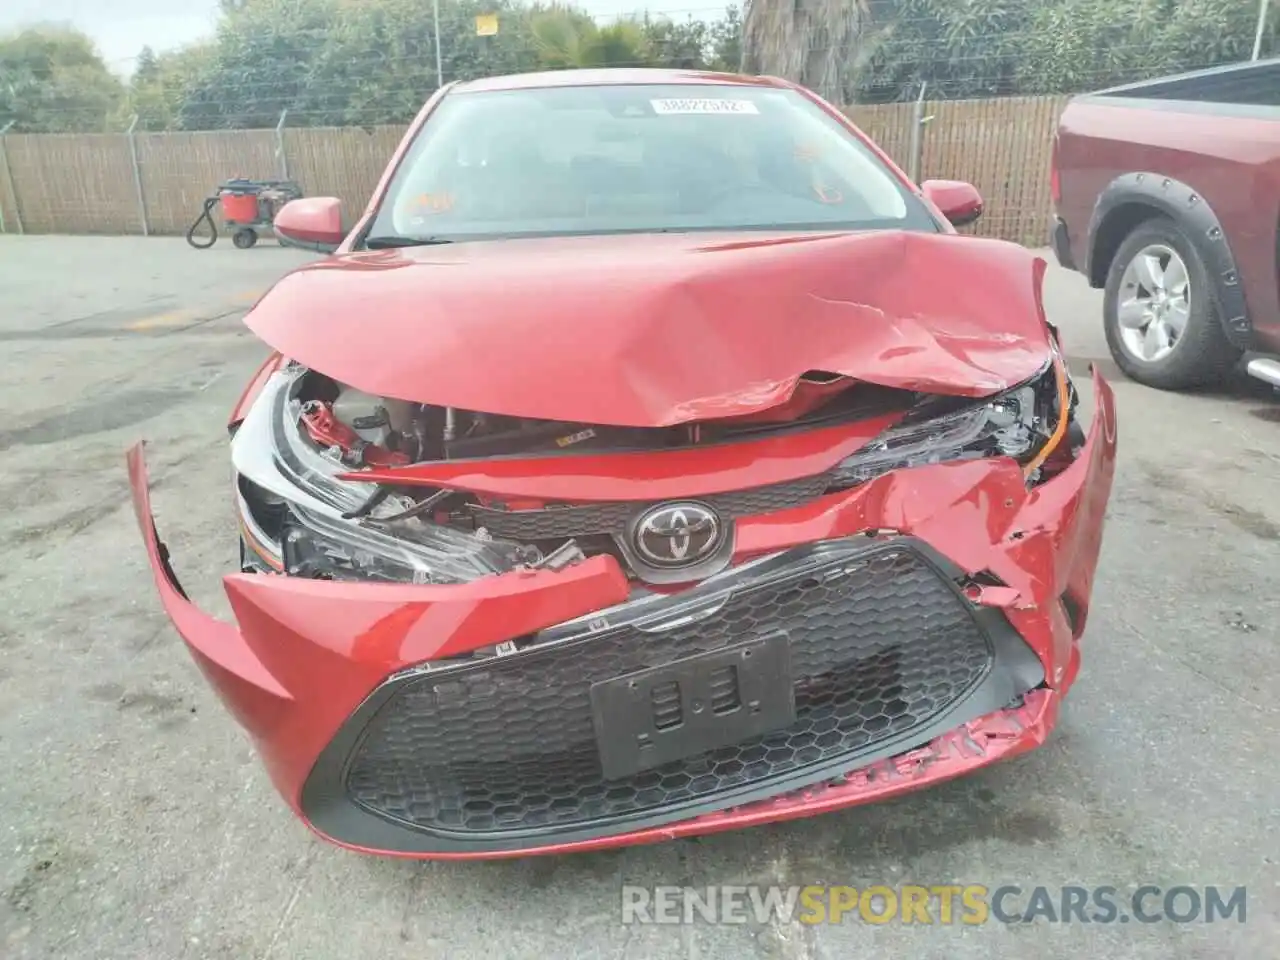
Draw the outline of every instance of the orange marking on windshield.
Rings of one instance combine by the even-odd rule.
[[[813,192],[822,203],[827,204],[835,205],[843,203],[843,196],[842,192],[835,188],[826,186],[822,184],[815,184],[813,187]]]
[[[414,212],[425,213],[440,213],[452,211],[454,205],[454,196],[450,193],[423,193],[415,197],[413,205]]]

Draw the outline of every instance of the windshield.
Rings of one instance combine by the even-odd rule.
[[[726,85],[603,85],[451,94],[434,110],[397,171],[369,233],[369,237],[441,240],[679,230],[938,228],[925,209],[867,147],[812,102],[793,90]]]

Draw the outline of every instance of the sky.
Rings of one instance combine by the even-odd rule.
[[[212,34],[216,20],[217,0],[0,0],[0,33],[36,22],[68,22],[93,37],[110,68],[121,75],[130,73],[138,51],[146,44],[158,52],[191,42]],[[604,20],[641,9],[682,19],[691,13],[699,17],[707,17],[719,8],[718,0],[578,0],[577,4],[598,19]]]

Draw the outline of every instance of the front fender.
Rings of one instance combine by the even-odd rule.
[[[1156,209],[1168,216],[1184,229],[1206,265],[1213,287],[1213,295],[1219,318],[1228,340],[1237,347],[1248,350],[1252,344],[1252,328],[1239,271],[1220,221],[1207,201],[1186,183],[1157,173],[1135,172],[1116,177],[1099,195],[1089,224],[1086,275],[1092,277],[1100,238],[1106,236],[1108,218],[1123,206],[1136,203]]]

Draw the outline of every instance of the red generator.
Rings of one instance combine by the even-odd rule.
[[[214,207],[220,205],[222,217],[226,228],[231,231],[233,244],[240,249],[248,249],[256,244],[259,231],[270,231],[276,213],[286,202],[303,197],[302,191],[296,182],[279,180],[258,181],[241,178],[233,178],[219,185],[216,194],[206,199],[201,213],[186,234],[189,245],[201,249],[208,249],[217,241],[218,233],[211,214]],[[198,240],[196,234],[202,221],[208,221],[210,236],[205,240]]]

